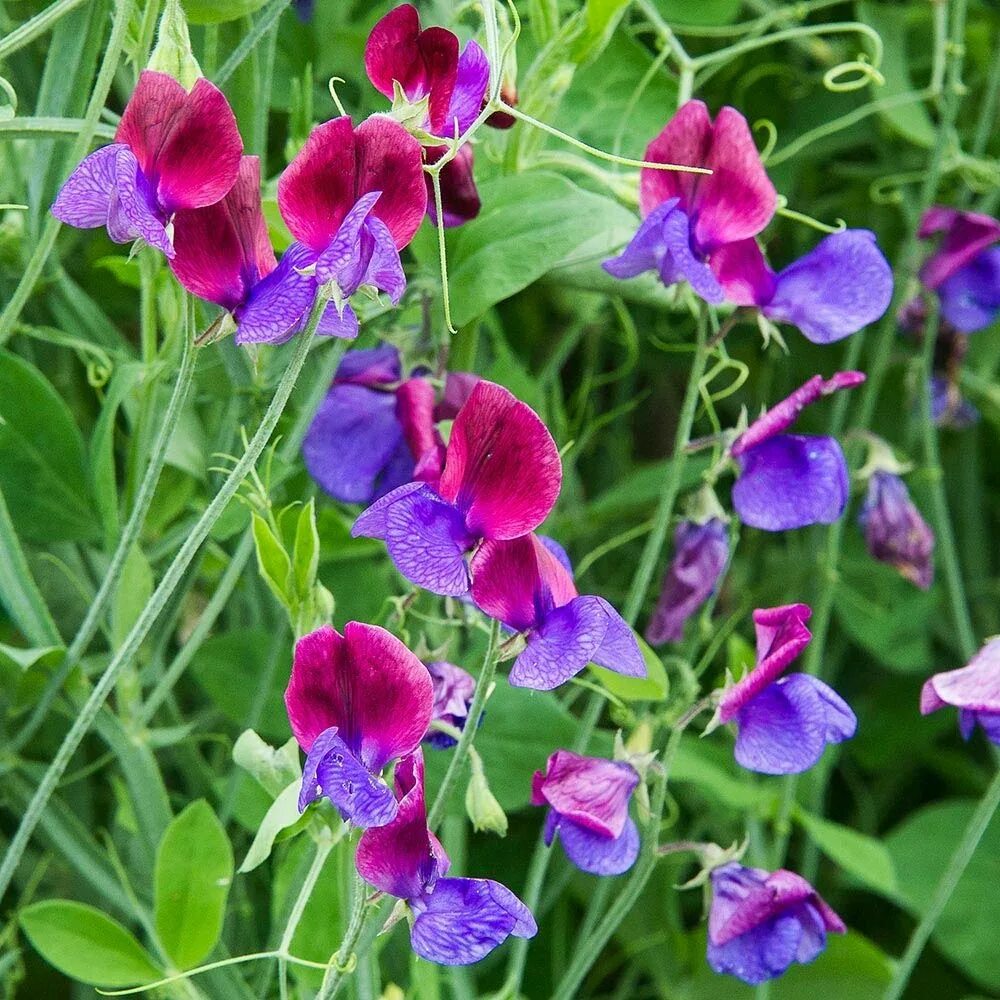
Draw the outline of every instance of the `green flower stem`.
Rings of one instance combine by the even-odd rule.
[[[375,910],[366,906],[367,886],[359,876],[355,879],[353,909],[348,929],[340,946],[331,958],[316,1000],[332,1000],[337,994],[347,975],[353,972],[356,959],[354,951],[367,921],[367,914]]]
[[[271,0],[254,22],[251,29],[244,37],[238,46],[214,76],[213,82],[221,88],[276,23],[289,4],[289,0]]]
[[[83,119],[60,117],[15,117],[0,122],[0,135],[9,140],[20,139],[60,139],[79,134],[85,123]],[[99,124],[93,128],[92,137],[112,141],[116,130],[110,126]]]
[[[132,659],[171,598],[173,592],[211,530],[264,450],[286,405],[308,354],[309,348],[327,301],[321,293],[313,304],[306,330],[299,334],[292,359],[257,430],[240,459],[181,547],[133,627],[101,676],[56,753],[27,808],[0,867],[0,899],[9,887],[17,867],[51,797],[78,747],[88,732],[113,687],[118,674]]]
[[[497,664],[497,643],[499,632],[499,622],[494,619],[491,626],[487,649],[467,717],[467,723],[464,728],[427,817],[429,829],[434,830],[441,822],[452,788],[465,761],[471,750],[477,729],[477,724],[485,706],[486,698],[493,683]]]
[[[0,40],[0,60],[6,59],[13,53],[19,50],[50,29],[65,15],[83,4],[86,0],[58,0],[55,3],[20,25]]]
[[[134,7],[134,0],[121,0],[117,3],[108,44],[86,112],[68,161],[75,164],[86,155],[97,132],[98,121],[114,79]],[[50,213],[35,249],[10,300],[0,315],[0,347],[7,342],[53,248],[62,223]]]
[[[981,839],[1000,805],[1000,767],[977,807],[936,888],[926,912],[913,933],[893,975],[892,979],[884,995],[884,1000],[898,1000],[902,997],[915,966],[935,927],[972,858]]]

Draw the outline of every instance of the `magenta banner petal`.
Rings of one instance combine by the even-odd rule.
[[[155,177],[158,159],[177,125],[185,116],[185,106],[189,98],[188,92],[175,78],[164,72],[144,70],[140,74],[134,90],[124,110],[116,131],[115,142],[126,144],[135,155],[142,170],[150,177]]]
[[[711,253],[710,266],[725,294],[726,300],[740,306],[760,306],[770,302],[774,295],[775,277],[754,237],[724,245]]]
[[[415,7],[409,4],[402,4],[392,10],[377,22],[370,33],[366,44],[364,56],[366,72],[373,86],[386,97],[392,99],[394,95],[393,82],[398,81],[409,98],[416,97],[418,90],[426,85],[422,56],[417,44],[421,29],[419,15]]]
[[[115,164],[118,151],[127,147],[120,144],[111,144],[95,151],[85,158],[76,168],[63,185],[52,207],[52,213],[64,223],[79,228],[95,228],[107,225],[111,200],[115,185]]]
[[[706,166],[712,138],[712,124],[705,103],[698,100],[690,100],[680,107],[657,137],[650,142],[645,153],[645,159],[653,162],[670,163],[688,166]],[[664,201],[673,198],[679,198],[683,207],[693,204],[694,195],[702,175],[673,171],[642,169],[640,177],[640,208],[645,217]]]

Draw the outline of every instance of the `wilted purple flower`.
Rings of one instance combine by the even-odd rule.
[[[591,662],[627,676],[646,677],[646,666],[632,629],[605,599],[595,596],[579,596],[572,578],[558,555],[536,536],[531,534],[511,540],[483,542],[472,559],[472,597],[479,608],[514,631],[525,634],[525,648],[517,657],[508,677],[511,684],[547,691],[572,678]]]
[[[840,918],[802,876],[782,869],[772,873],[730,862],[713,870],[710,877],[713,893],[708,925],[707,961],[714,972],[735,976],[751,986],[781,976],[792,963],[806,964],[812,961],[825,949],[827,932],[846,933],[846,927]]]
[[[682,640],[685,622],[695,613],[713,592],[728,562],[729,546],[726,525],[720,518],[713,517],[703,523],[684,521],[679,524],[674,535],[675,552],[664,577],[660,595],[645,634],[647,641],[654,645]]]
[[[396,815],[397,803],[391,789],[379,777],[386,764],[414,752],[425,734],[431,716],[432,681],[423,664],[397,639],[381,627],[349,621],[342,635],[327,625],[303,637],[296,643],[292,673],[284,696],[290,724],[299,745],[307,753],[299,801],[300,811],[322,795],[330,799],[345,819],[364,829],[387,824]]]
[[[770,531],[788,530],[818,523],[829,524],[840,518],[848,498],[848,473],[846,461],[839,443],[832,437],[783,434],[805,406],[838,390],[855,387],[866,379],[862,372],[837,372],[828,381],[816,375],[756,420],[731,446],[730,453],[739,467],[739,474],[732,491],[733,503],[741,519],[751,526]]]
[[[568,750],[558,750],[549,756],[545,772],[535,771],[532,783],[532,805],[550,807],[545,824],[545,842],[550,846],[558,832],[566,854],[580,870],[598,875],[618,875],[632,867],[638,854],[640,842],[637,826],[629,815],[629,801],[640,780],[638,772],[628,763],[582,756]]]
[[[494,880],[445,877],[451,863],[441,844],[427,827],[424,786],[424,764],[420,749],[397,765],[395,778],[399,802],[395,819],[387,825],[367,830],[359,841],[355,861],[360,876],[377,889],[407,901],[414,917],[411,928],[411,944],[416,954],[430,961],[450,966],[476,963],[511,935],[530,939],[538,930],[530,911],[510,890]]]
[[[857,725],[856,717],[844,700],[825,683],[808,674],[780,675],[808,644],[812,636],[805,624],[812,611],[806,604],[754,610],[757,664],[747,675],[723,692],[718,705],[717,718],[720,723],[736,722],[737,734],[734,755],[738,763],[747,769],[766,774],[790,774],[805,771],[817,762],[828,744],[841,742],[853,736]]]
[[[934,534],[910,498],[906,485],[899,476],[885,470],[875,470],[869,481],[867,495],[859,516],[869,552],[874,558],[893,566],[907,579],[923,590],[929,588],[933,580],[934,568],[933,564]]]
[[[968,740],[977,724],[981,727],[990,741],[1000,747],[1000,638],[991,638],[964,668],[936,674],[923,685],[919,710],[925,715],[951,704],[959,709],[959,726],[964,739]]]
[[[464,728],[468,721],[469,708],[473,699],[475,688],[475,680],[466,670],[442,660],[426,663],[433,685],[433,702],[431,722],[441,721],[460,730]],[[423,741],[438,749],[446,749],[456,744],[456,740],[448,734],[430,728]]]

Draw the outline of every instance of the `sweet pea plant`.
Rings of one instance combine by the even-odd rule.
[[[1000,847],[1000,622],[992,532],[998,402],[1000,18],[985,0],[847,4],[834,0],[552,0],[384,5],[276,0],[61,0],[0,8],[2,211],[0,243],[0,575],[3,754],[0,971],[7,996],[404,997],[919,998],[1000,995],[996,861]]]

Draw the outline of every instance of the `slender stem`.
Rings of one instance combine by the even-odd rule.
[[[487,649],[468,714],[467,721],[428,815],[428,827],[432,830],[438,826],[443,816],[453,786],[472,746],[488,693],[493,682],[497,664],[496,650],[499,631],[499,621],[493,620],[491,626]]]
[[[972,816],[957,847],[940,879],[925,913],[912,935],[884,996],[884,1000],[900,1000],[916,964],[935,927],[971,860],[980,841],[1000,804],[1000,768],[991,783]]]
[[[275,25],[288,4],[290,0],[271,0],[271,2],[254,22],[250,31],[246,34],[237,47],[215,75],[213,82],[221,88],[230,77],[254,49],[271,27]]]
[[[84,124],[84,119],[60,117],[36,117],[16,117],[0,122],[0,135],[9,140],[24,138],[29,139],[60,139],[79,134]],[[93,137],[109,140],[114,139],[115,131],[111,126],[97,125],[93,130]]]
[[[100,678],[53,758],[26,810],[0,867],[0,899],[8,889],[26,848],[58,783],[113,687],[119,672],[130,662],[169,601],[174,590],[205,539],[263,452],[283,411],[308,354],[309,348],[327,301],[321,293],[312,308],[306,330],[299,337],[293,357],[255,434],[238,462],[181,547],[146,606]]]
[[[57,0],[57,1],[12,31],[0,41],[0,60],[5,59],[13,53],[28,44],[40,35],[53,27],[57,21],[65,15],[83,4],[86,0]]]
[[[335,842],[332,836],[327,835],[317,844],[314,859],[307,873],[294,904],[280,941],[278,962],[279,976],[279,991],[281,1000],[288,1000],[288,963],[287,959],[295,933],[319,877]]]
[[[340,946],[331,958],[316,1000],[331,1000],[335,997],[347,974],[353,972],[354,951],[366,922],[366,894],[367,888],[364,882],[358,877],[355,882],[355,893],[352,913],[348,929]]]
[[[122,0],[117,4],[108,44],[87,109],[69,158],[72,164],[82,159],[90,147],[98,126],[98,120],[114,79],[134,7],[134,0]],[[54,246],[62,223],[50,213],[35,249],[9,302],[0,315],[0,346],[9,339],[15,324],[37,281]]]

